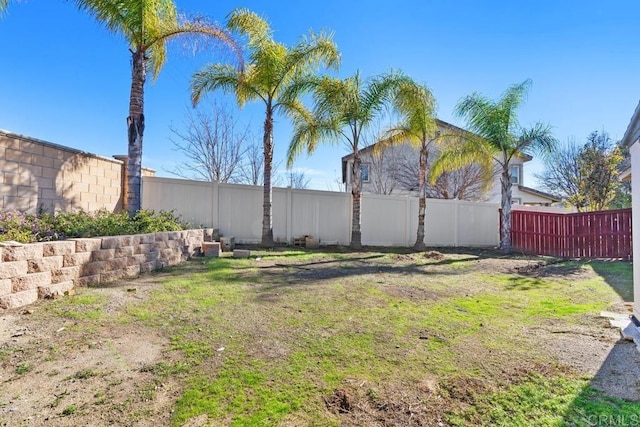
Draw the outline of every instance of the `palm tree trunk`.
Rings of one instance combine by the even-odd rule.
[[[354,161],[351,175],[352,191],[352,220],[351,243],[351,248],[355,250],[359,250],[362,248],[361,237],[360,218],[361,214],[361,192],[360,188],[361,176],[361,163],[357,149],[354,152]]]
[[[425,225],[426,207],[425,184],[427,157],[428,153],[427,146],[423,144],[420,151],[419,158],[419,185],[418,189],[419,193],[419,201],[418,224],[416,241],[414,245],[414,249],[420,251],[424,251],[426,248],[424,241],[425,237]]]
[[[264,125],[263,145],[264,151],[264,168],[263,191],[263,211],[262,234],[261,246],[266,247],[272,247],[274,244],[273,238],[272,217],[272,188],[271,184],[273,152],[273,109],[271,105],[267,105],[266,114]]]
[[[503,252],[507,254],[511,253],[511,212],[512,190],[511,176],[510,176],[508,163],[503,169],[501,179],[501,219],[500,242],[500,247]]]
[[[124,194],[124,208],[132,215],[136,213],[141,207],[141,172],[142,150],[144,127],[144,86],[146,78],[146,67],[143,49],[137,49],[132,55],[132,79],[130,97],[129,116],[127,117],[128,139],[127,178],[125,185]]]

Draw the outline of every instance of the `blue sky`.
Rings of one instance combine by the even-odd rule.
[[[445,0],[347,1],[325,0],[321,2],[280,1],[215,1],[177,0],[178,9],[189,14],[200,14],[222,23],[231,9],[245,6],[267,18],[277,40],[291,45],[310,29],[332,31],[343,57],[338,76],[347,77],[359,70],[364,77],[399,69],[430,87],[438,101],[438,118],[459,125],[465,124],[451,115],[457,100],[475,91],[497,98],[509,85],[531,78],[534,82],[527,101],[519,114],[523,126],[538,121],[549,123],[561,143],[572,137],[582,142],[592,130],[606,130],[615,141],[621,138],[640,97],[640,44],[637,30],[640,5],[637,1],[499,1]],[[112,34],[76,8],[70,0],[25,0],[10,2],[9,11],[0,20],[0,128],[106,156],[125,153],[130,71],[128,47],[123,39]],[[146,124],[143,163],[165,177],[179,157],[169,140],[170,126],[181,127],[189,104],[188,82],[193,73],[204,64],[222,59],[214,52],[203,52],[194,57],[173,44],[167,62],[157,82],[146,85]],[[347,153],[344,145],[320,147],[311,157],[301,156],[293,167],[302,169],[311,180],[311,188],[337,190],[341,156]],[[285,118],[278,117],[275,126],[275,161],[284,159],[291,129]],[[240,120],[250,125],[259,142],[264,112],[257,104],[236,113]],[[531,173],[540,170],[540,163],[535,161],[525,167],[525,184],[533,185]]]

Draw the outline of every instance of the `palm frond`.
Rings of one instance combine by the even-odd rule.
[[[324,33],[316,34],[311,31],[307,37],[303,37],[301,41],[289,51],[285,59],[285,66],[288,75],[297,75],[315,71],[316,68],[322,65],[328,68],[336,69],[340,66],[341,56],[336,45],[332,39],[332,34],[326,34]]]
[[[313,153],[320,142],[330,142],[334,143],[339,141],[342,135],[339,124],[335,121],[330,120],[324,121],[320,120],[311,112],[307,110],[298,115],[294,121],[294,126],[291,140],[287,154],[287,165],[291,166],[298,155],[305,151],[309,154]]]
[[[530,128],[521,130],[516,146],[518,152],[529,154],[538,154],[544,157],[548,156],[556,150],[558,143],[557,139],[552,134],[552,129],[550,125],[537,122]]]
[[[282,104],[287,105],[297,100],[305,94],[315,89],[320,84],[321,78],[313,74],[307,74],[299,77],[294,80],[288,85],[282,88],[279,94],[278,100],[278,104]]]
[[[142,28],[143,2],[129,1],[122,1],[118,2],[107,0],[76,0],[75,3],[79,10],[85,11],[94,17],[99,23],[104,24],[109,31],[122,34],[131,45],[136,44],[140,42],[139,36],[131,30]]]
[[[229,14],[228,19],[227,28],[232,31],[236,31],[248,37],[250,48],[258,48],[263,45],[263,43],[272,41],[272,31],[267,21],[257,14],[246,8],[236,8]]]
[[[400,88],[402,84],[407,82],[406,78],[401,72],[391,72],[372,79],[363,90],[360,100],[360,105],[361,119],[366,122],[370,120],[380,112],[391,100],[396,90]]]
[[[241,74],[230,65],[216,64],[212,64],[205,67],[193,75],[190,83],[192,104],[197,105],[204,93],[220,89],[227,93],[235,92],[237,87],[244,81]]]
[[[491,173],[493,164],[495,160],[492,155],[494,151],[492,146],[483,138],[466,136],[464,140],[460,141],[452,140],[442,151],[437,159],[432,166],[429,175],[429,183],[434,184],[440,176],[444,173],[464,167],[474,163],[479,165],[485,173]]]
[[[374,144],[373,153],[378,154],[382,152],[391,146],[401,144],[407,142],[413,142],[420,138],[414,133],[413,129],[405,124],[400,124],[395,127],[386,130]]]

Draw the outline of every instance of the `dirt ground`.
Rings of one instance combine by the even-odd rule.
[[[151,371],[160,361],[173,361],[180,357],[172,348],[161,327],[151,328],[136,323],[100,324],[88,329],[80,329],[73,319],[56,315],[43,309],[51,301],[40,301],[24,309],[0,311],[0,425],[15,426],[92,426],[115,425],[157,426],[170,424],[172,406],[181,393],[180,385],[168,376],[166,381],[159,381]],[[572,329],[558,329],[552,324],[537,325],[526,331],[557,358],[559,362],[577,373],[596,377],[591,384],[612,396],[634,401],[640,400],[640,354],[633,343],[621,341],[619,331],[609,328],[607,320],[595,317]],[[125,307],[147,300],[150,292],[158,286],[163,274],[155,274],[89,291],[108,300],[107,310],[117,313]],[[474,269],[490,272],[504,271],[533,275],[588,274],[564,271],[527,260],[487,258],[478,261]],[[324,278],[340,273],[330,264],[300,266],[298,274]],[[357,397],[347,390],[327,398],[327,405],[339,411],[348,410]],[[438,299],[438,293],[398,286],[386,291],[411,298]],[[399,389],[397,401],[384,403],[386,410],[412,397]],[[422,391],[435,392],[438,386],[436,379],[425,378]],[[206,416],[193,419],[186,425],[206,425]],[[412,257],[401,254],[397,256],[397,263],[411,263]],[[610,309],[624,312],[629,310],[629,304],[620,303]],[[452,392],[463,393],[466,385],[451,384]],[[358,418],[345,418],[345,424],[357,424]],[[364,261],[360,268],[369,269]]]

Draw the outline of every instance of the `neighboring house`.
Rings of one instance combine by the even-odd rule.
[[[632,195],[632,224],[640,224],[640,102],[634,112],[622,140],[621,145],[629,147],[631,159],[631,169],[624,172],[631,181]],[[640,233],[636,227],[632,227],[632,253],[634,254],[633,271],[634,295],[634,307],[633,311],[636,319],[640,319],[640,262],[636,262],[640,253]]]
[[[406,143],[386,148],[379,152],[375,151],[375,144],[364,148],[360,151],[362,174],[362,192],[380,194],[402,194],[417,195],[419,152],[413,145]],[[457,199],[500,203],[501,195],[499,174],[495,172],[491,181],[487,184],[478,166],[470,165],[462,169],[444,174],[435,185],[427,185],[426,194],[428,198]],[[511,163],[512,199],[514,204],[548,206],[560,199],[552,195],[524,186],[523,177],[523,164],[533,159],[529,156],[524,155],[513,158]],[[345,192],[351,187],[351,172],[353,165],[353,154],[342,157],[342,181],[345,185]],[[436,118],[439,134],[443,135],[466,131]],[[436,160],[439,150],[433,143],[429,151],[427,169]]]

